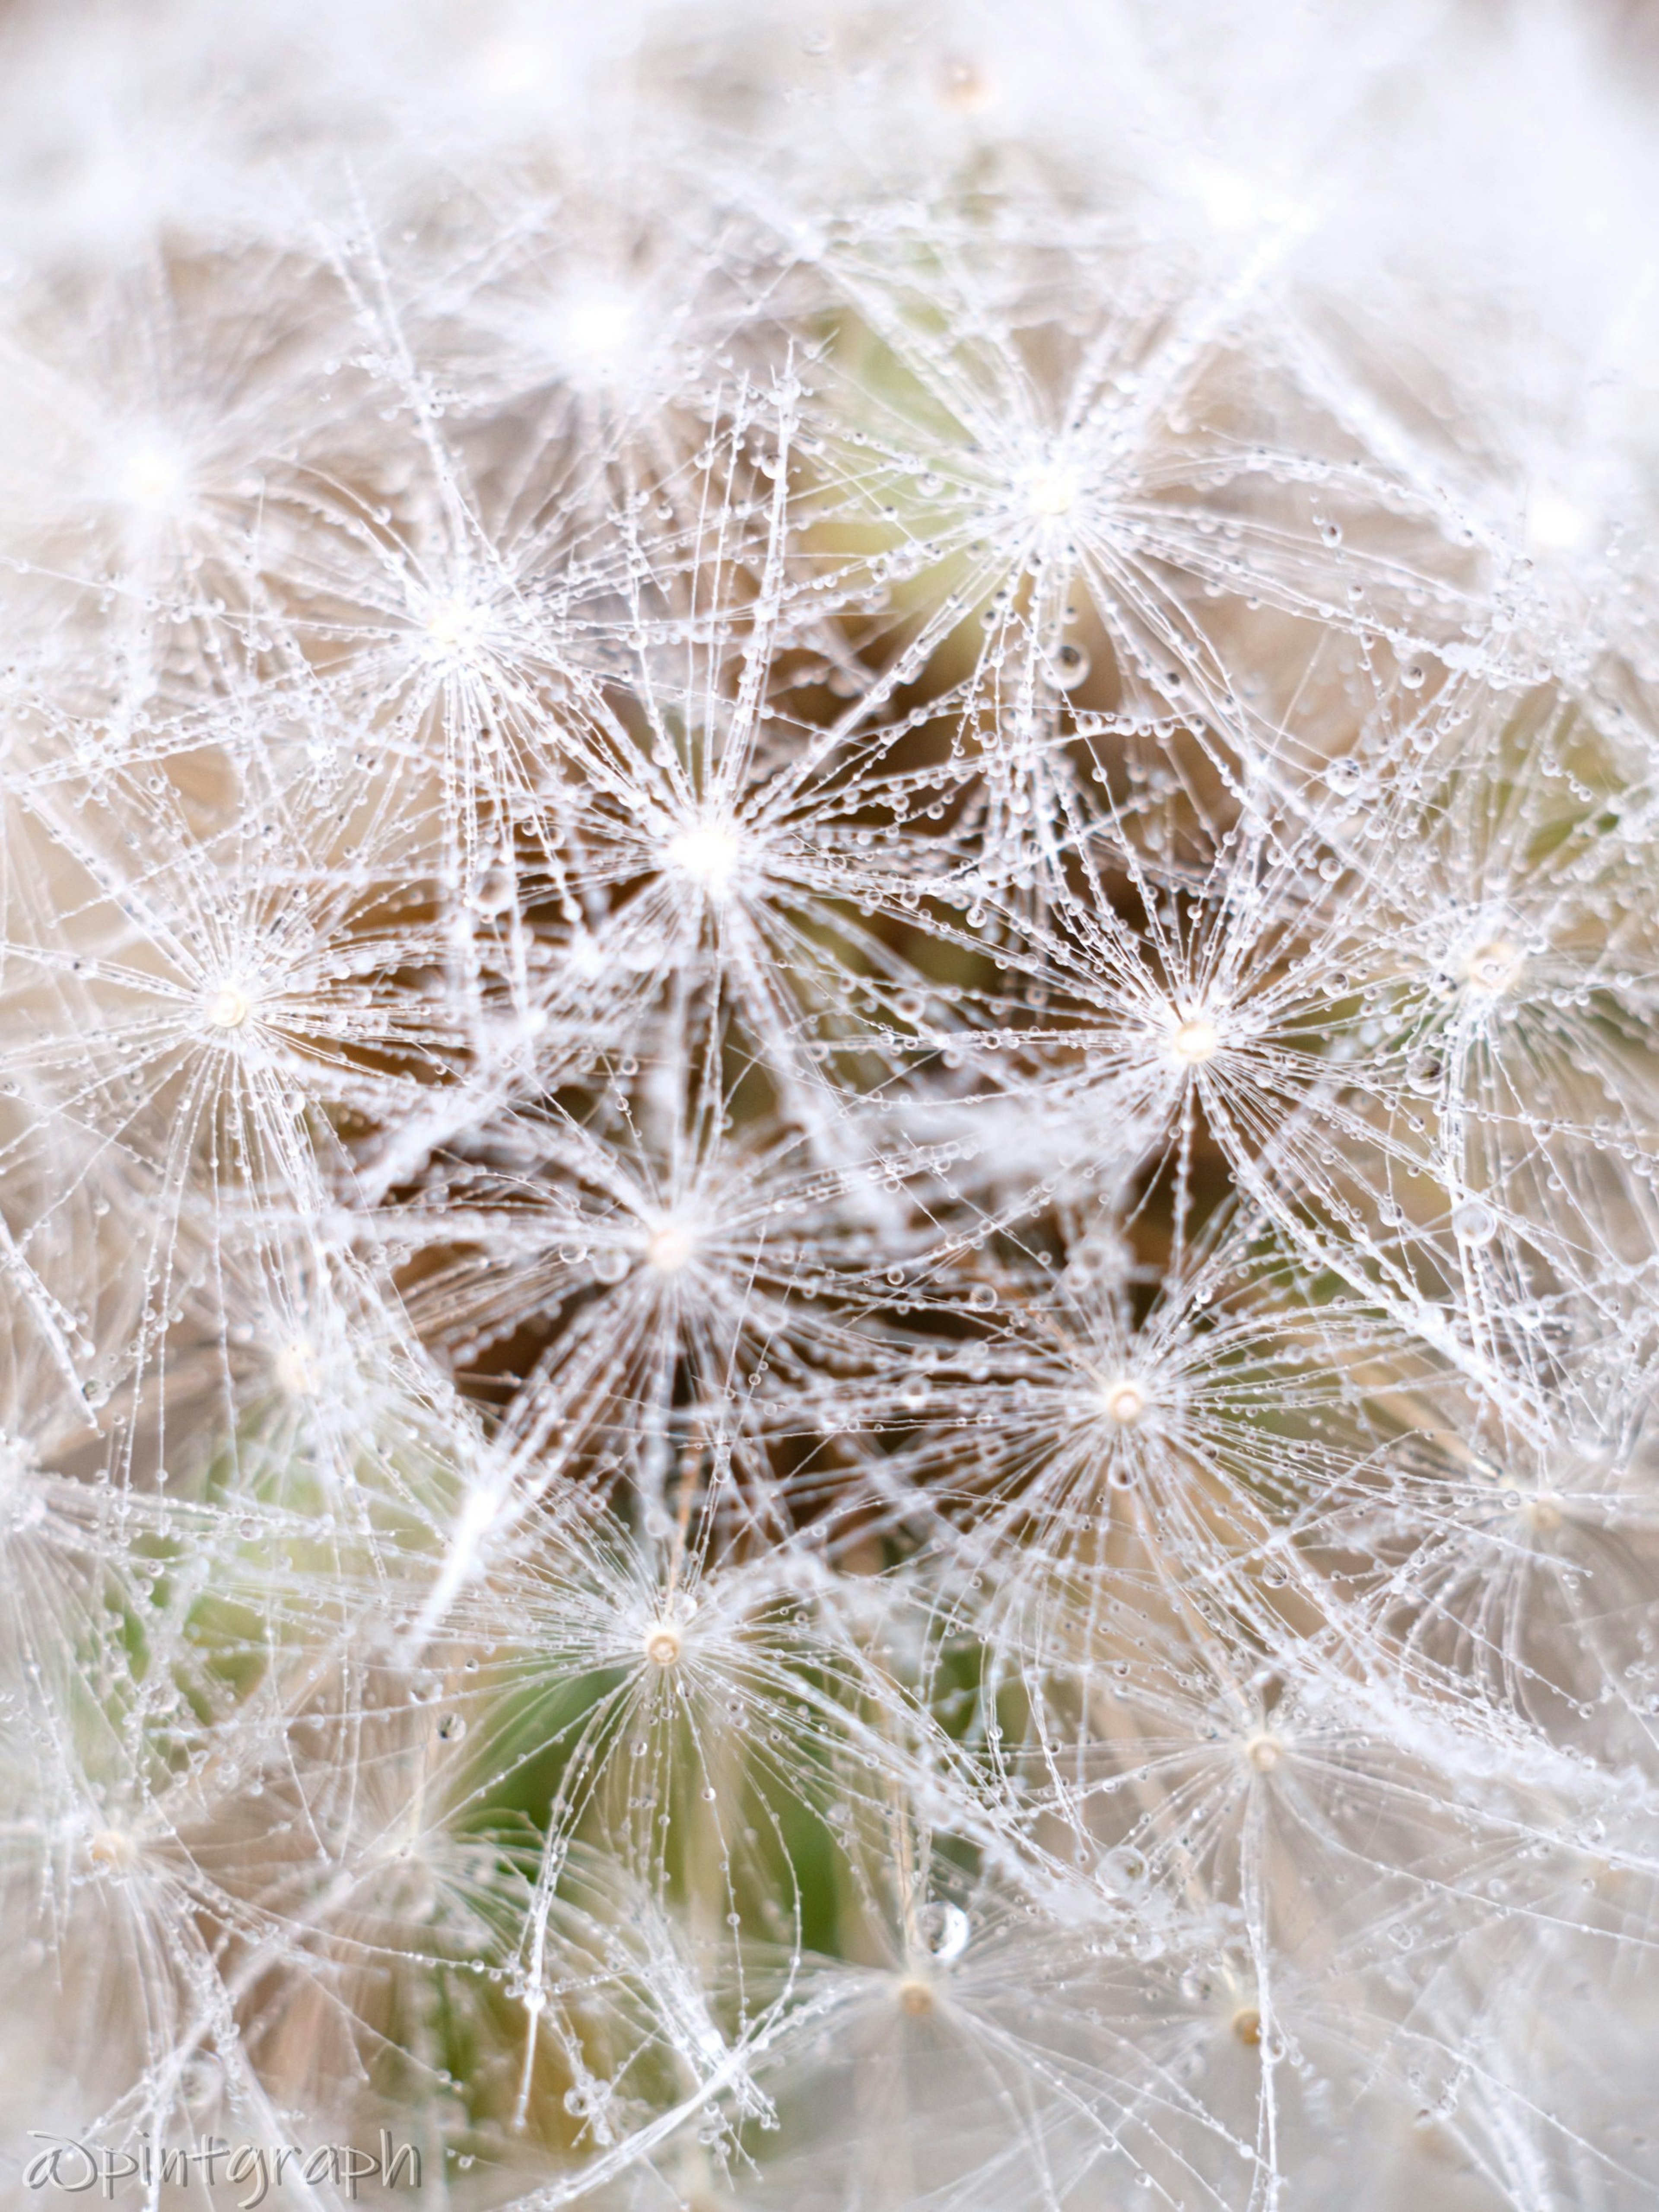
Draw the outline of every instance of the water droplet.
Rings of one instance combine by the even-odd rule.
[[[1120,1846],[1106,1853],[1101,1863],[1100,1877],[1103,1884],[1121,1893],[1133,1893],[1141,1889],[1147,1878],[1146,1863],[1141,1853],[1128,1846]]]
[[[1068,691],[1079,686],[1090,674],[1091,664],[1089,654],[1081,647],[1069,641],[1060,645],[1051,656],[1048,670],[1048,679],[1053,687],[1063,691]]]
[[[918,1930],[931,1958],[943,1964],[955,1960],[965,1949],[970,1931],[969,1917],[962,1907],[955,1904],[934,1902],[923,1906],[917,1915]]]
[[[1451,1224],[1455,1236],[1460,1243],[1471,1245],[1481,1245],[1490,1242],[1497,1231],[1498,1219],[1491,1208],[1479,1199],[1468,1199],[1460,1203],[1452,1212]]]
[[[1444,1074],[1444,1062],[1438,1054],[1432,1053],[1419,1053],[1411,1056],[1407,1062],[1406,1073],[1408,1087],[1418,1095],[1431,1096],[1437,1093]]]

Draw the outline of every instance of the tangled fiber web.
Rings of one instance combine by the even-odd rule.
[[[39,2165],[43,2141],[109,2152],[131,2205],[187,2202],[154,2152],[302,2146],[264,2201],[326,2212],[387,2137],[418,2154],[368,2200],[629,2212],[1637,2212],[1659,2200],[1659,79],[1634,17],[1534,0],[1139,0],[926,9],[39,2],[0,16],[0,1901],[4,2202],[44,2205],[81,2172]],[[188,2202],[245,2203],[249,2186],[198,2166]]]

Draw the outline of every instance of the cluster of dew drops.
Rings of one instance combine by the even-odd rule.
[[[409,2142],[434,2204],[735,2208],[1430,2208],[1614,2212],[1650,2202],[1659,1726],[1655,1137],[1656,671],[1632,550],[1486,440],[1430,444],[1381,365],[1297,277],[1297,228],[1267,204],[1182,228],[1152,156],[1082,183],[997,140],[985,72],[901,41],[884,98],[927,177],[900,190],[652,86],[652,162],[585,165],[579,144],[441,157],[382,116],[348,191],[222,191],[135,218],[90,256],[48,227],[0,295],[5,853],[0,951],[0,1890],[16,1973],[0,2031],[9,2161],[39,2130],[92,2141],[325,2146],[293,2203],[348,2201],[332,2145]],[[468,49],[478,90],[522,88],[512,44]]]

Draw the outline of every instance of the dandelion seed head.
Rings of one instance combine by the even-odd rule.
[[[1181,1065],[1190,1067],[1200,1066],[1213,1059],[1222,1045],[1220,1029],[1206,1013],[1191,1013],[1178,1020],[1169,1033],[1168,1048],[1171,1056]]]
[[[123,450],[115,464],[114,480],[118,501],[131,509],[157,518],[178,515],[189,502],[190,474],[185,458],[179,449],[159,438],[140,439]]]
[[[1119,1379],[1109,1384],[1103,1395],[1103,1403],[1107,1418],[1119,1427],[1128,1428],[1139,1423],[1146,1411],[1147,1401],[1142,1385],[1132,1380]]]
[[[467,83],[483,100],[505,102],[526,101],[544,94],[559,76],[556,57],[547,43],[526,32],[505,30],[482,39],[467,58],[465,73]]]
[[[537,326],[539,340],[563,374],[578,388],[598,388],[623,380],[635,368],[647,335],[646,305],[635,291],[595,273],[570,284],[540,315]]]
[[[205,996],[204,1011],[210,1027],[222,1031],[233,1032],[243,1029],[253,1015],[257,1000],[250,988],[241,982],[223,982],[210,987]]]
[[[137,1865],[140,1855],[137,1839],[127,1829],[107,1827],[94,1832],[87,1841],[87,1856],[95,1867],[111,1873],[128,1872]]]
[[[1534,483],[1527,496],[1526,535],[1528,544],[1535,550],[1553,554],[1580,553],[1592,543],[1595,534],[1595,516],[1586,506],[1568,492],[1546,480]]]
[[[1244,1757],[1249,1765],[1257,1773],[1268,1774],[1279,1766],[1284,1755],[1285,1747],[1281,1737],[1269,1731],[1257,1731],[1247,1738],[1244,1747]]]
[[[994,96],[994,81],[978,63],[959,56],[948,58],[939,69],[938,79],[939,97],[947,108],[963,114],[980,113],[991,105]]]
[[[1480,941],[1466,956],[1462,963],[1463,976],[1474,993],[1494,998],[1512,989],[1520,978],[1525,962],[1525,954],[1510,940],[1501,936]]]
[[[651,1230],[643,1246],[647,1266],[659,1275],[672,1276],[680,1273],[696,1260],[703,1232],[702,1224],[695,1217],[683,1214],[669,1215]]]
[[[1515,38],[1469,38],[1458,11],[1364,0],[1322,41],[1296,8],[1030,11],[965,59],[914,13],[645,8],[618,26],[527,4],[360,10],[332,41],[280,10],[12,10],[0,91],[6,879],[0,1130],[0,1942],[47,1998],[6,2045],[11,2098],[175,2136],[234,2111],[343,2142],[389,2128],[485,2205],[674,2197],[1054,2212],[1130,2180],[1253,2212],[1375,2172],[1395,2117],[1432,2098],[1490,2190],[1542,2203],[1648,2193],[1655,1753],[1656,823],[1653,398],[1638,77],[1601,88],[1613,9],[1534,9]]]
[[[491,620],[490,610],[456,594],[436,599],[427,611],[422,626],[428,656],[434,660],[469,663],[476,659]]]
[[[1046,461],[1032,471],[1024,483],[1024,499],[1029,513],[1037,522],[1056,522],[1066,520],[1075,513],[1084,495],[1084,487],[1075,469],[1063,461]]]
[[[709,898],[717,902],[726,899],[734,889],[744,861],[745,846],[742,834],[727,819],[711,815],[675,832],[665,843],[662,853],[668,870],[696,886]]]
[[[590,933],[584,931],[576,935],[568,949],[566,958],[574,975],[582,981],[591,981],[604,974],[606,963],[605,951],[601,943]]]
[[[288,1397],[302,1399],[315,1396],[319,1385],[315,1346],[306,1338],[296,1338],[279,1346],[272,1360],[272,1372],[277,1389]]]

